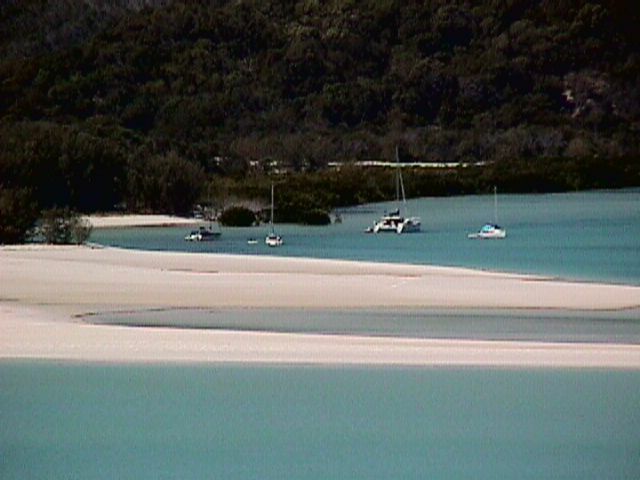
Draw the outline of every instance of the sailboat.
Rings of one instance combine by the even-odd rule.
[[[281,236],[276,234],[274,228],[274,185],[272,182],[271,187],[271,202],[270,225],[270,230],[268,234],[265,238],[265,244],[270,247],[277,247],[283,245],[283,240]]]
[[[380,218],[373,226],[365,231],[369,233],[382,233],[389,232],[398,234],[419,232],[421,229],[421,219],[418,217],[403,216],[401,213],[400,198],[402,198],[402,204],[406,210],[406,202],[405,193],[401,170],[399,162],[398,148],[397,145],[395,150],[396,162],[396,196],[397,208],[393,211],[387,213]]]
[[[498,210],[497,191],[497,187],[494,186],[494,222],[483,225],[479,231],[474,233],[468,234],[468,238],[473,239],[505,239],[507,234],[506,230],[498,225]]]

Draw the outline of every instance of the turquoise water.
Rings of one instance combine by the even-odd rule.
[[[270,250],[262,241],[267,227],[222,229],[222,237],[216,242],[194,243],[182,240],[189,228],[152,228],[95,230],[91,240],[99,243],[127,248],[326,258],[457,266],[514,272],[541,274],[580,280],[640,284],[640,189],[537,195],[500,195],[499,200],[499,220],[509,233],[505,241],[479,241],[466,239],[467,234],[480,228],[483,223],[493,219],[493,195],[419,199],[408,202],[410,214],[422,216],[423,232],[409,235],[367,235],[362,232],[386,210],[393,208],[392,204],[377,204],[342,210],[343,223],[324,227],[306,227],[295,225],[278,225],[278,232],[285,237],[285,246]],[[260,239],[259,245],[248,245],[246,240],[251,237]]]
[[[637,480],[640,476],[640,372],[611,371],[355,368],[107,366],[0,362],[0,476],[3,480],[44,479],[285,479],[516,479]]]
[[[260,367],[240,366],[99,365],[0,361],[0,480],[34,479],[324,479],[523,479],[638,480],[640,471],[640,371],[517,369]],[[407,235],[367,235],[362,232],[392,204],[377,204],[342,211],[343,223],[324,227],[277,226],[286,243],[281,249],[269,249],[262,243],[247,246],[247,237],[263,238],[266,228],[224,229],[219,241],[208,243],[183,242],[188,228],[95,230],[92,241],[126,248],[347,259],[446,265],[542,274],[577,279],[640,284],[640,190],[545,195],[501,195],[499,218],[510,236],[504,241],[470,241],[465,236],[493,217],[492,196],[417,199],[408,203],[412,214],[422,216],[424,233]],[[191,310],[186,309],[93,317],[86,321],[132,325],[425,337],[640,343],[640,315],[636,309],[623,312],[431,311],[345,312],[258,310]]]

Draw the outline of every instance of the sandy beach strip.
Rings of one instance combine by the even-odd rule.
[[[456,268],[306,259],[165,252],[132,251],[113,248],[26,246],[0,248],[0,359],[21,358],[116,362],[243,362],[317,364],[456,365],[483,366],[640,368],[640,345],[603,344],[568,344],[531,342],[413,339],[127,327],[86,324],[77,317],[86,313],[155,308],[328,308],[336,310],[366,308],[535,309],[606,310],[636,308],[640,305],[640,287],[559,281],[536,277],[485,272]]]
[[[194,218],[181,217],[168,215],[155,215],[147,214],[143,215],[127,214],[118,215],[112,214],[110,215],[92,215],[85,217],[94,228],[120,228],[143,227],[190,226],[205,222]]]

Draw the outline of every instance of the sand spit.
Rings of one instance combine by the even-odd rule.
[[[189,225],[194,225],[202,221],[191,217],[190,218],[166,215],[93,215],[86,217],[94,228],[120,228],[143,227],[159,227]]]
[[[552,309],[589,310],[634,308],[640,306],[640,287],[559,281],[537,277],[476,271],[470,269],[308,259],[163,252],[132,251],[114,248],[27,246],[0,248],[0,359],[22,358],[117,362],[256,362],[269,363],[508,366],[640,368],[640,346],[612,344],[572,344],[412,339],[224,331],[207,331],[89,325],[76,318],[83,313],[154,308],[217,308],[221,307],[367,309],[378,307],[391,308]]]

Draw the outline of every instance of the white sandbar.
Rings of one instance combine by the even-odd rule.
[[[146,215],[124,214],[122,215],[95,215],[87,216],[86,218],[94,228],[119,228],[142,227],[159,227],[189,225],[193,225],[202,221],[194,218],[181,217],[168,215]]]
[[[588,367],[640,369],[640,345],[413,339],[127,327],[87,324],[76,317],[85,313],[154,308],[224,308],[240,307],[357,309],[362,308],[449,308],[453,309],[524,308],[587,310],[637,308],[640,304],[640,287],[560,281],[529,276],[485,272],[454,268],[307,259],[162,252],[133,251],[111,248],[30,246],[0,248],[0,359],[48,359],[113,362],[240,362],[321,364],[448,365],[520,367]]]

